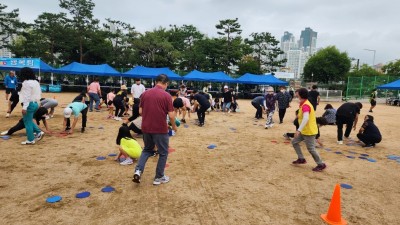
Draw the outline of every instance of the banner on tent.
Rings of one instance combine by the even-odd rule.
[[[40,68],[40,59],[38,58],[0,58],[0,67],[14,67],[21,68],[25,67],[36,68]]]

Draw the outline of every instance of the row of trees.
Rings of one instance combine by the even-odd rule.
[[[138,32],[133,25],[109,18],[105,19],[106,23],[102,24],[94,17],[93,12],[95,5],[91,0],[60,0],[59,6],[67,13],[51,13],[45,12],[39,15],[32,25],[18,21],[18,8],[6,13],[6,6],[0,3],[0,31],[2,47],[7,47],[18,57],[39,57],[54,66],[64,65],[75,61],[90,64],[98,64],[107,63],[116,68],[131,68],[136,65],[141,65],[151,67],[169,67],[174,70],[185,71],[190,71],[195,69],[203,71],[224,71],[230,74],[241,74],[248,73],[261,74],[267,72],[272,72],[283,66],[286,60],[278,60],[278,56],[284,53],[278,48],[279,42],[269,32],[253,33],[246,38],[241,36],[242,30],[237,18],[222,20],[215,26],[217,37],[208,37],[192,25],[161,27],[142,33]],[[362,65],[360,69],[354,69],[350,73],[351,61],[346,52],[340,52],[335,46],[329,46],[319,51],[309,59],[305,66],[303,77],[305,81],[328,83],[346,80],[346,76],[379,75],[374,69],[366,65]],[[400,60],[389,64],[384,67],[384,72],[396,75],[400,75]],[[15,36],[13,43],[7,43],[7,38],[11,35]]]
[[[215,26],[218,36],[214,38],[208,37],[202,33],[194,25],[171,25],[167,28],[163,27],[141,33],[137,31],[133,25],[108,18],[105,24],[100,24],[99,20],[94,18],[93,11],[95,4],[90,0],[60,0],[59,6],[67,12],[57,14],[45,12],[38,16],[32,25],[19,22],[15,19],[18,15],[18,10],[7,13],[5,5],[0,4],[0,13],[9,20],[1,20],[1,31],[8,34],[18,34],[13,42],[3,45],[8,48],[18,57],[39,57],[53,65],[63,65],[75,61],[90,64],[96,64],[107,63],[116,68],[130,68],[135,65],[140,65],[152,67],[168,67],[172,69],[189,71],[195,69],[206,71],[224,71],[228,73],[236,73],[249,72],[257,74],[274,71],[278,68],[283,66],[284,60],[277,60],[277,56],[283,53],[278,46],[279,42],[269,32],[253,33],[247,39],[241,36],[242,30],[237,18],[222,20]]]

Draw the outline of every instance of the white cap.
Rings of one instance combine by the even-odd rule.
[[[267,89],[267,92],[274,92],[274,91],[273,87],[269,86]]]
[[[229,88],[226,84],[224,87],[224,89],[228,89]]]
[[[72,109],[68,107],[69,108],[65,108],[63,114],[64,114],[64,118],[70,118],[72,113]]]

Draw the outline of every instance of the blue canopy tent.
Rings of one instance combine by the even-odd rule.
[[[166,74],[170,80],[182,80],[182,77],[172,71],[167,67],[161,68],[152,68],[141,66],[137,66],[132,69],[122,74],[125,77],[135,78],[154,79],[159,75],[162,74]]]
[[[275,76],[271,75],[258,75],[247,73],[236,79],[237,82],[243,84],[248,84],[267,85],[279,85],[284,86],[288,85],[288,82],[283,81],[276,78]]]
[[[0,70],[11,70],[18,71],[22,69],[20,68],[27,67],[31,68],[36,72],[51,72],[55,69],[54,68],[45,63],[39,58],[0,58]]]
[[[396,90],[400,90],[400,78],[399,80],[386,84],[382,85],[377,87],[377,89],[381,89]]]
[[[183,77],[183,80],[194,81],[213,82],[219,82],[234,83],[238,82],[236,80],[230,77],[226,74],[222,72],[203,72],[196,70],[194,70],[192,71]]]
[[[107,64],[95,65],[83,64],[75,62],[74,62],[70,64],[62,67],[58,69],[54,69],[53,71],[54,73],[65,74],[90,75],[105,76],[121,76],[121,73],[117,71],[113,68]]]

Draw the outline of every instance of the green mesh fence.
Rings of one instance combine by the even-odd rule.
[[[355,99],[362,98],[369,98],[370,94],[371,94],[372,90],[378,86],[392,82],[397,80],[400,79],[400,76],[375,76],[369,77],[363,76],[361,77],[348,77],[347,87],[346,92],[346,96],[351,98],[352,97],[357,98]],[[388,90],[384,90],[378,89],[378,97],[389,97],[398,96],[399,92],[400,91]]]

